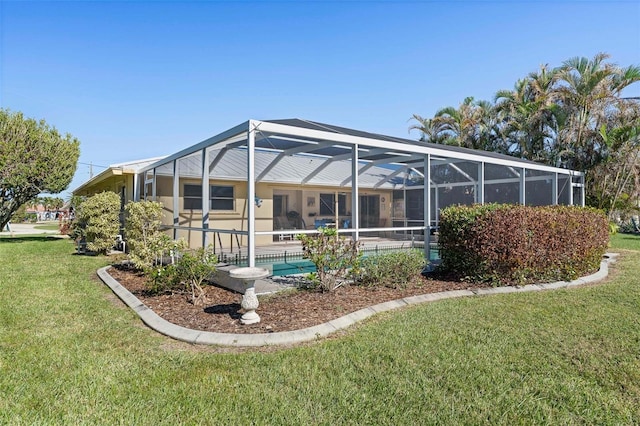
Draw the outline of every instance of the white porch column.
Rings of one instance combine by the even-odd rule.
[[[439,226],[440,215],[439,217],[440,212],[439,195],[438,186],[434,184],[434,198],[433,202],[435,203],[435,209],[434,207],[435,213],[435,221],[437,226]]]
[[[140,196],[140,191],[139,184],[140,180],[139,173],[135,173],[133,177],[133,198],[132,198],[135,202],[140,201],[141,197]]]
[[[179,160],[175,159],[173,162],[173,197],[172,201],[173,209],[173,227],[174,225],[173,234],[173,239],[176,240],[178,239],[178,231],[175,227],[179,225],[179,208],[180,202],[179,191],[180,187],[179,180],[180,173],[179,172]]]
[[[573,175],[572,173],[568,175],[568,180],[569,200],[569,205],[573,205],[574,204],[573,193]]]
[[[521,167],[520,172],[519,193],[519,200],[520,204],[524,206],[526,202],[526,169]]]
[[[485,187],[484,183],[485,179],[485,163],[481,162],[478,166],[478,178],[477,203],[481,204],[485,204]]]
[[[157,179],[156,168],[153,169],[152,180],[152,201],[156,201],[157,189]]]
[[[430,160],[430,153],[424,156],[424,183],[423,187],[424,195],[424,210],[423,214],[424,222],[424,250],[425,258],[430,261],[431,260],[430,251],[430,238],[431,222],[430,218],[431,208],[431,196],[430,185],[431,181]]]
[[[202,247],[207,248],[209,240],[209,235],[208,231],[209,227],[210,191],[208,166],[209,162],[209,153],[206,147],[201,151],[202,161],[201,165],[202,189]]]
[[[247,196],[248,216],[247,221],[248,243],[247,251],[248,267],[255,267],[255,195],[255,130],[253,121],[249,121],[249,126],[247,147]]]
[[[352,168],[351,172],[352,194],[351,218],[352,224],[352,228],[354,229],[353,236],[354,241],[359,241],[359,230],[360,226],[359,219],[359,187],[358,189],[359,181],[358,154],[358,144],[355,144],[352,148],[352,155],[351,164]]]
[[[552,183],[552,205],[557,205],[558,203],[558,178],[558,174],[557,172],[553,174]]]

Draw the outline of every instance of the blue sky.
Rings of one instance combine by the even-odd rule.
[[[89,163],[94,163],[94,174],[103,170],[99,166],[173,153],[249,119],[301,118],[401,137],[418,138],[417,132],[409,132],[411,114],[430,116],[444,106],[458,106],[466,96],[490,100],[498,89],[511,89],[514,83],[543,64],[555,66],[572,57],[607,52],[619,66],[640,65],[640,1],[309,1],[200,1],[180,2],[170,1],[0,1],[0,106],[46,121],[64,133],[69,132],[81,141],[81,161],[70,190],[89,178]],[[640,97],[638,83],[625,94]]]

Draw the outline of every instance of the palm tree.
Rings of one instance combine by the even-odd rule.
[[[553,85],[556,80],[555,72],[549,70],[547,65],[543,65],[538,72],[531,73],[525,78],[517,81],[513,90],[502,90],[497,92],[495,96],[496,105],[495,107],[501,127],[501,133],[505,139],[510,153],[519,157],[536,161],[549,162],[550,153],[552,149],[556,122],[557,105],[554,101],[553,90]]]
[[[444,143],[473,149],[492,150],[499,150],[500,144],[496,144],[496,126],[495,115],[491,103],[484,101],[475,101],[473,97],[467,97],[460,105],[457,109],[453,107],[447,107],[437,111],[433,120],[437,123],[440,133],[444,138]]]
[[[425,142],[436,143],[441,144],[445,143],[445,138],[442,132],[442,125],[438,120],[426,118],[416,114],[411,118],[419,123],[410,126],[409,130],[416,130],[420,131],[421,135],[419,140]]]
[[[610,219],[614,219],[613,215],[619,212],[625,212],[637,208],[639,190],[638,186],[640,177],[640,120],[636,120],[635,123],[621,125],[607,131],[605,124],[601,127],[600,132],[605,144],[609,147],[610,153],[605,160],[590,171],[592,177],[588,195],[590,205],[606,210],[609,214]]]
[[[565,126],[559,130],[557,143],[558,147],[570,153],[570,158],[566,158],[568,167],[580,170],[589,170],[603,160],[606,148],[599,129],[618,108],[621,90],[640,80],[640,67],[634,66],[622,69],[613,64],[603,62],[610,56],[604,53],[598,53],[592,60],[577,57],[568,60],[557,70],[559,83],[556,89],[559,104],[566,112],[568,119]]]
[[[61,209],[64,205],[64,201],[62,198],[58,197],[54,197],[52,198],[51,199],[51,205],[52,209],[56,210],[56,211]]]

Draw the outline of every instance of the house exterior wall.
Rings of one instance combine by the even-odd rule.
[[[320,194],[336,194],[336,187],[290,185],[259,182],[256,186],[256,196],[261,199],[261,207],[255,207],[255,231],[274,231],[279,229],[274,218],[274,195],[287,196],[288,201],[286,212],[296,212],[302,220],[303,225],[294,229],[314,229],[315,219],[335,220],[334,215],[320,215]],[[233,209],[228,211],[209,210],[209,229],[246,231],[248,210],[247,189],[246,182],[226,180],[209,180],[210,185],[234,186]],[[184,193],[185,185],[201,185],[201,181],[197,179],[181,178],[179,182],[179,214],[178,225],[182,228],[202,228],[202,209],[185,209]],[[172,177],[164,176],[156,176],[156,201],[162,203],[164,212],[163,225],[173,226],[173,186]],[[392,190],[368,190],[361,191],[359,195],[378,195],[380,203],[379,210],[380,222],[391,227],[391,206]],[[224,248],[247,244],[247,237],[242,235],[220,234],[209,233],[209,243],[222,244]],[[202,231],[179,229],[176,234],[178,239],[183,238],[193,248],[199,247],[202,242]],[[346,197],[346,214],[338,216],[340,220],[351,219],[351,188],[342,188],[338,191]],[[255,245],[262,246],[272,244],[274,237],[270,235],[257,235]],[[282,228],[293,230],[294,226]]]
[[[210,185],[234,186],[234,198],[233,209],[228,211],[209,211],[209,229],[247,231],[247,188],[245,182],[231,181],[210,180]],[[201,185],[201,181],[196,179],[185,179],[181,178],[179,186],[179,217],[178,226],[185,227],[202,228],[202,209],[184,209],[184,192],[185,184]],[[273,231],[272,208],[272,199],[269,189],[263,184],[257,184],[256,189],[256,195],[264,200],[261,207],[255,209],[256,215],[256,231]],[[164,212],[163,224],[169,226],[173,225],[173,185],[171,177],[158,176],[156,180],[156,201],[162,203]],[[202,231],[191,231],[182,229],[177,232],[178,238],[184,238],[192,248],[200,247],[202,242]],[[238,235],[238,240],[229,234],[220,234],[223,246],[227,247],[232,242],[235,247],[239,239],[240,245],[247,244],[247,237]],[[257,236],[257,243],[263,245],[272,242],[271,236]],[[210,233],[210,242],[214,238],[219,238]]]
[[[95,184],[74,192],[74,195],[81,196],[91,196],[105,191],[109,191],[121,194],[122,189],[124,188],[124,202],[132,201],[134,198],[134,174],[123,174],[121,175],[117,175],[111,176]]]

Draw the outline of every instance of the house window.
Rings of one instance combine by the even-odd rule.
[[[219,210],[234,211],[234,186],[227,186],[211,185],[210,190],[210,210]]]
[[[184,184],[184,210],[202,210],[202,188],[200,185],[188,184]]]
[[[234,187],[230,186],[210,185],[210,210],[227,211],[234,211]],[[184,184],[184,210],[202,210],[202,188],[200,185],[192,184]]]
[[[328,215],[335,216],[335,194],[320,194],[320,215]],[[346,215],[346,194],[338,194],[338,215]]]

